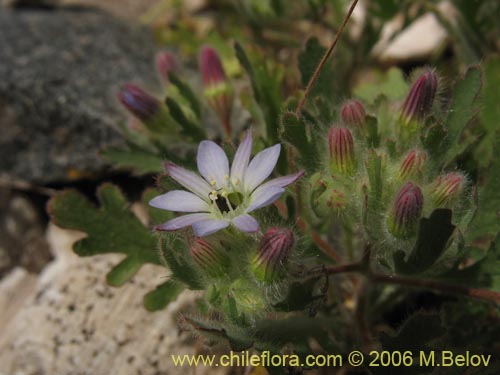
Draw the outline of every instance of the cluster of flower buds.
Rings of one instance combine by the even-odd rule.
[[[402,108],[401,113],[401,118],[405,124],[414,121],[420,121],[430,114],[436,93],[438,84],[438,78],[435,72],[430,69],[428,69],[419,76],[411,88]]]
[[[426,152],[417,148],[408,152],[404,158],[400,166],[398,177],[402,180],[407,180],[411,178],[417,177],[421,175],[428,156]]]
[[[164,83],[169,83],[169,75],[170,73],[178,71],[179,69],[175,56],[172,53],[164,51],[166,52],[161,52],[157,54],[156,59],[156,67],[158,72]]]
[[[291,230],[283,228],[270,228],[264,235],[261,241],[259,249],[257,254],[252,261],[252,270],[254,275],[257,280],[268,283],[279,280],[283,275],[285,264],[294,245],[294,236]]]
[[[457,172],[452,172],[438,178],[433,187],[432,194],[433,203],[435,207],[448,207],[454,203],[459,197],[463,191],[466,184],[466,180],[465,176],[461,173]]]
[[[328,140],[330,161],[330,165],[332,173],[339,173],[343,175],[352,175],[355,171],[356,167],[356,163],[353,137],[351,131],[346,127],[339,127],[335,126],[330,129]]]
[[[411,182],[407,182],[398,193],[395,200],[387,221],[389,232],[395,237],[401,239],[407,239],[415,235],[419,220],[421,216],[423,207],[423,195],[421,189]]]
[[[231,133],[231,128],[230,119],[232,110],[233,98],[233,92],[232,87],[225,73],[220,57],[214,49],[205,45],[200,52],[200,64],[205,96],[209,104],[219,117],[222,122],[223,128],[228,137]]]
[[[202,238],[195,238],[192,242],[190,248],[191,257],[195,263],[209,275],[213,277],[221,277],[226,275],[230,264],[230,260],[221,245],[217,246]]]
[[[361,103],[357,99],[352,99],[347,101],[342,105],[341,110],[341,116],[343,123],[349,126],[357,128],[361,128],[365,122],[366,118],[366,113],[365,109]]]

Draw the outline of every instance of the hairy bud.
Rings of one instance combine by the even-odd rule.
[[[432,69],[428,69],[419,76],[411,88],[409,93],[404,103],[401,113],[401,118],[407,123],[416,120],[423,120],[431,111],[438,85],[438,79],[436,74]]]
[[[422,212],[423,204],[423,196],[420,188],[411,182],[407,182],[399,192],[396,197],[392,210],[388,218],[388,228],[390,233],[397,238],[406,239],[415,235],[419,220]]]
[[[407,180],[410,178],[421,174],[423,167],[426,161],[428,156],[426,152],[419,149],[415,149],[408,152],[400,166],[399,173],[399,178],[403,180]]]
[[[281,278],[285,263],[294,245],[294,236],[291,230],[283,228],[270,228],[264,235],[261,241],[258,253],[252,263],[252,270],[257,280],[265,282],[272,282]]]
[[[343,104],[341,110],[341,116],[343,123],[349,126],[357,127],[361,127],[365,121],[366,117],[366,112],[363,106],[359,101],[355,99],[351,99]]]
[[[216,277],[225,275],[229,264],[229,259],[222,248],[218,248],[214,246],[209,242],[201,238],[195,238],[191,244],[190,251],[192,258],[196,264],[211,276]]]
[[[462,192],[466,183],[466,179],[464,175],[458,172],[453,172],[438,178],[433,187],[432,196],[433,202],[436,207],[446,207],[455,202]]]
[[[353,137],[351,131],[345,127],[332,127],[329,133],[328,142],[329,148],[330,164],[332,172],[336,172],[344,174],[352,174],[355,170],[355,158]]]
[[[169,83],[169,74],[178,70],[178,65],[175,57],[172,53],[164,51],[166,52],[161,52],[157,54],[156,59],[156,68],[162,79],[165,83]]]
[[[202,77],[204,88],[204,92],[209,104],[221,119],[225,133],[229,135],[231,134],[230,117],[232,109],[233,95],[232,88],[227,78],[220,58],[216,51],[212,48],[205,45],[201,50],[200,55],[200,62]]]
[[[117,94],[119,101],[123,104],[126,109],[143,122],[147,124],[155,121],[161,111],[161,104],[159,100],[152,96],[136,85],[129,83],[124,85],[121,91]]]

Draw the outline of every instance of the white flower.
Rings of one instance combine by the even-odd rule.
[[[230,170],[226,153],[215,143],[211,141],[202,141],[198,149],[197,160],[198,170],[202,177],[170,162],[165,162],[165,167],[169,176],[191,192],[175,190],[159,196],[150,201],[151,206],[166,210],[191,213],[170,220],[156,227],[160,231],[171,231],[180,229],[191,225],[197,238],[206,236],[231,225],[244,232],[255,232],[259,230],[259,223],[248,213],[272,203],[282,195],[286,186],[296,181],[303,175],[303,171],[294,174],[276,178],[264,183],[272,172],[278,160],[281,146],[277,144],[260,152],[250,162],[250,157],[252,149],[252,136],[249,130],[237,150]]]

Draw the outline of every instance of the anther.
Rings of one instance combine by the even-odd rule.
[[[235,185],[235,186],[239,185],[240,181],[237,177],[234,177],[232,180],[233,185]]]

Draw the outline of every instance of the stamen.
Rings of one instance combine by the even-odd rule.
[[[227,191],[222,191],[220,195],[224,198],[227,198],[228,196],[228,195]]]
[[[236,177],[235,176],[232,180],[232,184],[235,186],[238,186],[240,182],[240,180]]]
[[[210,184],[211,186],[215,187],[217,185],[217,181],[215,179],[211,179]]]

